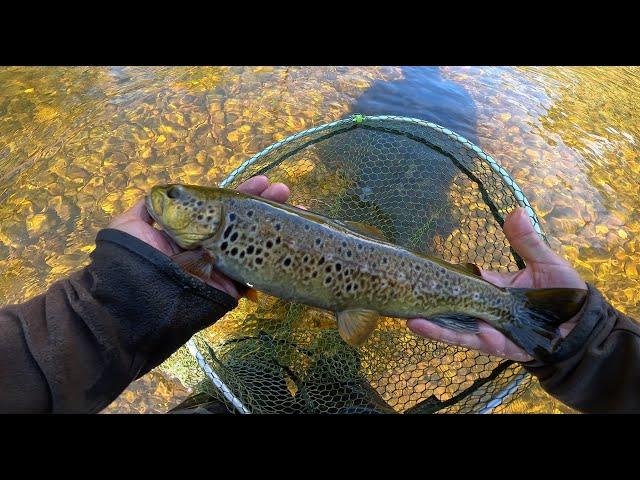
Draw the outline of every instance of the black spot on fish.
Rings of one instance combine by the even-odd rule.
[[[262,253],[263,249],[261,248],[257,248],[256,251],[256,255],[260,255]]]
[[[309,225],[305,225],[304,228],[307,232],[308,231],[310,230],[310,226]]]
[[[198,207],[199,205],[199,207],[203,205],[203,201],[201,200],[200,200],[196,203]]]
[[[236,256],[238,252],[238,248],[237,247],[233,247],[230,252],[230,253],[232,256]]]
[[[332,277],[331,276],[327,276],[325,279],[325,284],[330,284],[332,280]]]
[[[318,261],[318,265],[322,265],[323,264],[325,260],[324,256],[322,256]]]
[[[229,216],[229,220],[233,222],[236,218],[236,214],[234,213],[230,213]],[[213,210],[210,210],[210,212],[211,214]]]
[[[280,225],[279,223],[275,225],[275,227],[276,231],[280,231],[281,229],[281,223]]]
[[[315,244],[318,245],[322,244],[321,243],[321,239],[320,238],[316,238],[315,240]]]
[[[255,263],[259,265],[261,265],[263,263],[263,259],[261,257],[257,257],[255,260]]]
[[[207,221],[211,222],[210,221],[212,220],[212,216],[207,216],[206,220],[207,218]]]
[[[245,257],[245,251],[241,251],[239,255],[239,259],[240,257],[241,259]]]
[[[270,240],[269,239],[266,243],[266,248],[271,249],[273,246],[273,242]]]
[[[342,246],[345,247],[346,247],[347,244],[346,241],[342,241]]]
[[[238,232],[235,232],[231,235],[230,240],[232,242],[234,242],[238,237]]]
[[[291,264],[291,259],[287,257],[283,262],[284,266],[287,267]]]
[[[343,266],[339,263],[336,263],[335,266],[336,271],[339,272],[341,271],[342,267]]]
[[[254,210],[250,210],[248,211],[247,212],[247,217],[250,217],[248,218],[252,217],[254,212],[252,211]]]
[[[346,255],[348,256],[346,257],[351,257],[352,255],[352,254],[351,250],[347,250]]]
[[[197,220],[201,220],[203,219],[203,215],[202,214],[198,214],[200,215],[197,215]]]
[[[330,273],[332,269],[331,265],[328,265],[325,269],[326,272],[329,273]]]
[[[249,245],[246,250],[248,254],[252,255],[254,251],[254,247],[253,245]]]
[[[229,225],[225,230],[223,234],[223,238],[227,239],[229,235],[233,229],[233,226]]]
[[[221,250],[223,251],[227,249],[228,245],[228,243],[227,242],[223,242],[220,247]]]
[[[275,241],[276,244],[280,244],[281,242],[281,237],[277,237]]]

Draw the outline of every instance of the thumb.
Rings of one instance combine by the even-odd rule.
[[[519,207],[514,210],[506,217],[503,228],[504,233],[512,247],[526,262],[549,263],[563,263],[562,259],[554,253],[541,237],[534,229],[530,219],[524,208]]]
[[[146,207],[145,198],[143,197],[136,202],[133,206],[123,213],[113,218],[109,225],[109,227],[117,226],[129,221],[136,220],[140,220],[150,225],[153,225],[154,221],[148,212]]]

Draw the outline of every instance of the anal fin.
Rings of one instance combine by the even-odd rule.
[[[462,266],[470,273],[477,276],[481,277],[481,271],[479,267],[475,264],[473,263],[467,262],[463,264],[460,265]]]
[[[339,332],[345,342],[352,346],[361,346],[371,334],[376,327],[380,319],[380,315],[374,311],[362,309],[355,309],[351,310],[346,310],[336,313]]]
[[[432,316],[426,317],[426,319],[442,327],[457,331],[471,333],[477,333],[479,330],[478,319],[472,316],[460,313],[446,313],[444,314],[439,314]]]

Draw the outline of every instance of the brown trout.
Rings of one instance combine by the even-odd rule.
[[[557,327],[576,313],[585,298],[585,291],[576,289],[518,289],[497,287],[481,278],[478,269],[473,264],[456,265],[388,243],[379,231],[366,225],[337,221],[316,213],[228,189],[181,185],[155,186],[146,199],[147,209],[153,218],[185,252],[173,258],[186,270],[198,275],[210,273],[213,266],[234,280],[271,295],[336,312],[339,333],[348,344],[358,346],[365,342],[382,316],[405,318],[423,317],[443,326],[460,331],[478,332],[478,318],[492,325],[533,356],[538,358],[552,352],[560,338]]]

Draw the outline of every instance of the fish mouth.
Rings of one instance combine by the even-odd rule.
[[[158,226],[162,228],[166,232],[173,238],[175,231],[170,227],[163,222],[162,214],[164,210],[164,205],[165,199],[164,195],[158,194],[154,195],[153,190],[145,199],[145,205],[150,216]]]
[[[152,195],[150,192],[145,198],[145,204],[147,211],[152,219],[158,224],[164,227],[164,226],[161,220],[162,205],[159,205],[157,201],[155,203],[152,199]]]

